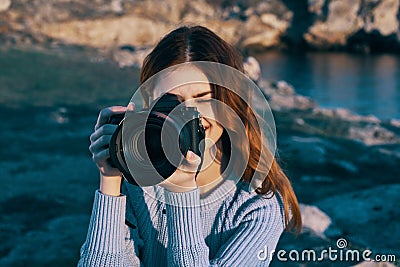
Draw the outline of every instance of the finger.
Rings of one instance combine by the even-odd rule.
[[[93,154],[93,158],[92,156],[94,162],[101,162],[106,160],[110,157],[109,150],[107,149],[105,149],[95,154]]]
[[[186,160],[191,164],[199,165],[201,160],[201,158],[196,154],[190,150],[189,149],[186,155]]]
[[[101,110],[99,114],[97,122],[95,126],[95,130],[96,130],[106,123],[111,116],[111,115],[116,114],[124,113],[125,112],[127,108],[122,106],[111,106],[113,107],[108,107]]]
[[[99,151],[107,147],[109,147],[109,144],[112,137],[111,135],[104,135],[99,138],[93,143],[89,146],[89,150],[94,154],[95,154]]]
[[[98,128],[95,132],[94,131],[90,137],[90,141],[93,142],[97,140],[97,139],[103,135],[112,135],[115,131],[118,126],[119,125],[110,124],[106,124]]]
[[[126,110],[129,111],[135,111],[135,104],[132,102],[131,101],[128,105]]]
[[[193,152],[189,150],[186,155],[186,160],[177,168],[184,172],[196,172],[200,163],[201,163],[201,158]]]

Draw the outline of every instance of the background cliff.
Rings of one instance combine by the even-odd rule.
[[[23,45],[38,44],[42,45],[73,44],[108,49],[126,45],[137,47],[151,46],[167,31],[183,23],[201,24],[214,30],[228,41],[245,50],[263,51],[272,48],[278,48],[292,50],[303,49],[360,51],[365,53],[374,52],[400,52],[399,6],[400,0],[271,0],[267,1],[255,0],[201,0],[195,1],[173,0],[158,1],[152,0],[95,0],[91,1],[77,0],[0,0],[0,39],[3,45]]]

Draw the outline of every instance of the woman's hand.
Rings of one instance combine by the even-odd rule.
[[[100,111],[97,122],[95,126],[95,131],[91,134],[90,139],[91,145],[90,143],[89,149],[92,154],[92,159],[96,164],[100,172],[101,177],[100,184],[100,191],[105,194],[114,195],[120,195],[120,189],[122,174],[118,169],[111,166],[109,160],[110,156],[109,151],[109,144],[112,136],[118,126],[113,124],[107,124],[107,122],[112,115],[126,112],[127,107],[119,106],[114,106],[105,108]],[[133,107],[132,105],[127,108],[133,111]]]
[[[195,179],[195,177],[198,167],[201,162],[201,158],[193,152],[189,150],[186,155],[186,159],[177,169],[173,174],[164,181],[158,184],[171,192],[185,192],[190,191],[196,188],[197,186]]]

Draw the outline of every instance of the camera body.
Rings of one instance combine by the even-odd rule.
[[[189,107],[185,106],[180,96],[168,93],[166,93],[152,102],[149,108],[136,112],[131,113],[127,116],[124,114],[117,114],[110,117],[108,123],[115,124],[119,124],[111,139],[109,148],[111,165],[119,169],[129,183],[142,186],[148,186],[157,184],[172,175],[180,164],[184,161],[189,149],[202,158],[204,147],[205,132],[201,122],[200,114],[195,107]],[[125,127],[123,136],[122,126]],[[198,170],[202,167],[200,163]],[[123,151],[125,146],[127,151]]]

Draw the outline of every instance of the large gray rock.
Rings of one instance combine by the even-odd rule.
[[[341,194],[313,203],[328,215],[341,229],[345,229],[344,238],[351,243],[370,248],[374,253],[389,251],[400,254],[400,224],[398,223],[400,219],[400,211],[398,207],[400,200],[400,184],[393,184],[389,185],[383,185],[368,189],[349,193]]]
[[[281,38],[283,37],[290,26],[293,18],[293,13],[282,1],[276,0],[269,1],[260,1],[251,5],[243,3],[241,4],[246,7],[243,17],[245,18],[244,25],[244,29],[242,33],[242,41],[240,44],[241,47],[251,50],[261,51],[267,48],[279,46],[281,42]]]
[[[261,76],[261,68],[259,63],[254,57],[250,56],[251,57],[247,57],[244,61],[244,68],[245,72],[249,77],[252,81],[257,82],[260,80]]]
[[[304,38],[309,45],[320,48],[328,48],[334,46],[345,46],[348,38],[362,28],[363,24],[362,19],[357,15],[361,4],[361,0],[348,1],[342,0],[335,0],[333,1],[329,1],[328,8],[328,13],[325,19],[317,19],[309,29]],[[321,9],[316,8],[318,7],[322,8],[321,1],[314,1],[310,9],[314,11],[318,14],[322,13]]]
[[[52,38],[58,39],[70,44],[75,44],[103,48],[111,48],[128,44],[141,46],[152,45],[171,28],[164,22],[154,23],[154,20],[142,16],[134,15],[119,16],[121,17],[87,20],[77,20],[59,23],[45,24],[40,26],[40,31],[46,35]]]
[[[79,250],[84,242],[89,224],[89,219],[87,215],[71,215],[57,218],[49,222],[47,226],[43,229],[27,232],[24,236],[18,237],[18,242],[9,252],[6,256],[0,259],[0,266],[20,266],[24,265],[33,266],[71,266],[76,264],[79,258]]]
[[[399,0],[389,0],[373,1],[365,1],[365,4],[361,10],[361,12],[365,12],[364,25],[364,29],[368,34],[374,31],[378,31],[382,36],[387,36],[391,34],[395,34],[399,32],[399,21],[398,14],[399,10],[400,2]]]
[[[134,51],[130,51],[126,49],[117,49],[113,51],[113,55],[112,56],[114,61],[116,61],[121,68],[134,66],[140,68],[142,65],[144,58],[150,53],[150,49],[138,49]]]
[[[276,111],[303,110],[310,110],[316,107],[316,103],[312,99],[296,94],[292,86],[285,81],[269,82],[264,80],[260,80],[258,84],[263,93],[267,96],[271,109]]]
[[[254,50],[258,51],[266,49],[265,48],[277,46],[280,42],[280,37],[283,33],[272,26],[274,25],[264,23],[260,16],[253,15],[245,22],[244,29],[245,34],[243,37],[244,40],[241,42],[241,46],[250,50]],[[275,17],[268,20],[275,21],[280,24],[281,23],[284,25],[278,27],[282,27],[286,29],[288,25],[282,22],[279,22],[274,15],[270,15]]]
[[[171,29],[183,24],[198,24],[206,26],[215,31],[230,43],[248,50],[263,51],[272,47],[296,47],[305,43],[317,49],[349,48],[367,52],[374,50],[392,49],[390,51],[400,51],[399,19],[398,15],[400,0],[370,0],[366,1],[326,0],[291,1],[276,0],[264,1],[258,0],[244,1],[203,1],[165,0],[161,6],[158,1],[150,0],[135,1],[129,0],[66,1],[62,0],[14,0],[11,8],[11,0],[0,0],[0,20],[4,22],[0,30],[7,44],[39,43],[44,46],[51,40],[62,43],[112,49],[125,44],[136,46],[152,45]]]
[[[347,47],[361,50],[365,52],[369,52],[371,46],[380,47],[390,44],[394,47],[399,47],[399,19],[398,15],[400,3],[400,0],[388,0],[366,1],[356,0],[352,1],[340,0],[308,0],[308,11],[316,17],[303,37],[310,46],[320,49],[343,48]]]
[[[324,233],[328,228],[331,224],[332,222],[328,215],[327,215],[322,211],[315,206],[304,204],[300,204],[300,209],[302,218],[303,230],[303,231],[307,231],[308,230],[321,237],[325,237]]]
[[[39,0],[16,0],[16,8],[13,8],[13,12],[0,16],[0,20],[5,21],[12,34],[32,36],[33,41],[46,43],[46,37],[62,43],[110,49],[123,45],[142,46],[151,46],[170,30],[182,24],[199,24],[211,28],[230,43],[246,48],[259,50],[279,45],[281,38],[289,26],[293,13],[287,9],[281,1],[276,0],[265,3],[259,1],[249,4],[240,16],[229,16],[233,13],[225,14],[230,7],[225,9],[220,5],[203,0],[197,1],[169,0],[163,1],[162,5],[157,1],[148,0],[144,1],[116,0],[112,1],[98,0],[95,5],[92,1],[71,1],[53,0],[44,2]],[[9,9],[5,1],[3,10]],[[236,6],[231,10],[239,9],[239,14],[241,9]]]
[[[0,12],[2,12],[8,10],[11,4],[11,0],[0,0]]]
[[[287,120],[286,123],[292,126],[285,126],[307,134],[318,134],[320,135],[359,141],[368,146],[390,144],[400,144],[400,122],[396,120],[392,120],[389,122],[383,122],[373,115],[363,116],[352,113],[350,110],[342,108],[324,108],[318,107],[317,103],[310,98],[297,94],[292,86],[284,81],[271,82],[261,79],[258,82],[259,87],[265,95],[272,110],[276,112],[281,112]]]

